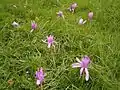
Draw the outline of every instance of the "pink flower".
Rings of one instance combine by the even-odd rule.
[[[53,45],[54,41],[54,38],[51,34],[50,36],[47,36],[47,38],[48,48],[52,47],[50,46]]]
[[[48,48],[50,48],[52,46],[55,48],[54,42],[56,44],[58,43],[55,41],[53,36],[51,35],[47,36],[47,39],[46,40],[42,40],[43,42],[48,44]]]
[[[64,18],[63,12],[62,11],[58,11],[60,12],[57,12],[58,17],[63,17]]]
[[[85,78],[87,82],[89,79],[89,77],[88,66],[90,62],[90,58],[88,56],[84,56],[82,59],[82,61],[81,61],[77,58],[75,59],[79,62],[75,63],[73,63],[72,66],[72,68],[75,68],[80,67],[81,68],[80,71],[80,75],[81,77],[84,71],[86,75]]]
[[[43,71],[43,70],[42,66],[41,68],[37,68],[39,69],[37,70],[35,76],[37,80],[36,79],[36,84],[39,85],[41,85],[44,81],[44,77],[45,75]]]
[[[34,20],[33,22],[32,20],[31,24],[31,28],[32,28],[31,32],[33,32],[33,29],[34,31],[37,27],[37,25]]]
[[[74,13],[75,10],[77,6],[77,3],[73,3],[68,9],[69,9],[69,11]]]
[[[93,12],[90,11],[88,14],[88,19],[91,20],[92,20],[93,16]]]

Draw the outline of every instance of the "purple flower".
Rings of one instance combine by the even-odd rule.
[[[63,12],[62,11],[58,11],[60,12],[57,12],[58,17],[63,17],[64,18]]]
[[[33,29],[34,31],[37,27],[37,25],[34,20],[33,22],[32,20],[31,24],[31,28],[32,28],[31,32],[33,32]]]
[[[44,75],[45,77],[42,66],[41,68],[37,68],[39,69],[37,70],[35,76],[37,80],[36,79],[36,83],[37,85],[41,85],[42,84],[44,80]]]
[[[92,20],[94,14],[92,14],[94,13],[90,11],[88,14],[88,19],[91,20]]]
[[[73,63],[72,66],[72,68],[75,68],[80,67],[81,68],[80,71],[80,75],[81,77],[84,71],[86,75],[85,78],[87,82],[89,79],[89,77],[88,66],[90,62],[90,58],[88,56],[84,56],[82,59],[82,61],[81,61],[77,58],[75,59],[79,62],[75,63]]]
[[[77,6],[77,3],[73,3],[68,9],[69,9],[69,11],[74,13],[75,10]]]
[[[42,40],[43,42],[48,44],[48,48],[50,48],[52,46],[55,48],[54,42],[56,44],[58,43],[55,41],[53,36],[51,35],[47,36],[47,39],[46,40]]]
[[[48,48],[52,47],[50,46],[53,45],[54,41],[54,38],[51,34],[50,36],[47,36],[47,38]]]

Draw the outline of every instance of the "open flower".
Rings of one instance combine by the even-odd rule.
[[[35,75],[36,79],[36,83],[37,85],[41,85],[44,81],[44,79],[45,75],[42,67],[41,68],[37,68],[39,69],[37,70]]]
[[[33,32],[34,29],[35,31],[37,27],[37,23],[34,21],[32,21],[31,24],[31,28],[32,28],[31,32]]]
[[[50,48],[52,46],[56,47],[54,45],[54,43],[57,43],[54,41],[54,37],[52,35],[48,35],[50,36],[47,36],[47,40],[43,41],[45,40],[42,40],[43,42],[48,44],[48,48]]]
[[[68,9],[70,12],[74,13],[75,10],[77,6],[77,3],[73,3]]]
[[[81,25],[85,24],[87,21],[88,20],[83,20],[81,17],[78,24]]]
[[[57,12],[58,17],[60,17],[64,18],[63,12],[62,11],[58,11],[60,12]]]
[[[94,15],[92,11],[91,10],[88,14],[88,19],[91,21],[93,17],[93,15]]]
[[[87,82],[89,79],[89,77],[88,66],[90,62],[90,58],[88,56],[84,56],[82,59],[82,61],[81,61],[77,58],[76,57],[77,63],[73,63],[72,66],[72,68],[75,68],[80,67],[81,68],[80,71],[80,75],[81,77],[84,71],[86,75],[85,78]]]
[[[14,21],[12,24],[13,27],[19,27],[19,24],[18,23]]]

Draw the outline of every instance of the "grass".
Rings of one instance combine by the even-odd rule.
[[[43,67],[47,75],[45,78],[45,82],[42,90],[120,90],[120,45],[119,41],[120,35],[120,26],[119,28],[120,22],[120,0],[74,0],[76,1],[70,0],[5,0],[0,2],[0,12],[1,10],[0,17],[0,90],[40,90],[40,88],[36,86],[35,77],[35,72],[38,67]],[[75,57],[83,57],[81,56],[86,55],[90,56],[92,62],[89,68],[90,75],[90,79],[87,83],[84,78],[85,77],[79,78],[79,69],[72,69],[71,64],[75,62]],[[55,39],[58,43],[54,51],[54,48],[48,49],[46,44],[45,44],[40,40],[45,39],[45,37],[50,34],[54,35]],[[83,26],[79,26],[77,23],[81,15],[85,19],[87,19],[87,14],[89,10],[94,11],[94,19],[92,23],[88,23]],[[77,2],[79,6],[74,14],[69,13],[66,9],[72,2]],[[39,28],[32,33],[30,33],[31,25],[30,27],[31,20],[35,20],[38,24]],[[63,10],[65,16],[65,20],[56,17],[56,11]],[[20,23],[20,28],[14,28],[10,25],[14,20]],[[11,85],[8,84],[8,80],[12,80],[15,82]],[[29,74],[25,73],[29,70]],[[15,4],[17,8],[13,7]]]

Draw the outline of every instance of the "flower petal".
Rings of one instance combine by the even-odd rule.
[[[39,81],[38,79],[36,82],[37,85],[40,85],[41,83],[40,79]]]
[[[84,68],[81,68],[80,71],[80,77],[82,75]]]
[[[82,17],[79,21],[80,26],[82,23],[83,25],[83,21]]]
[[[29,32],[33,32],[35,30],[33,29]]]
[[[73,63],[72,65],[72,69],[73,68],[81,67],[80,64],[81,63]]]
[[[48,48],[52,47],[51,46],[51,43],[48,43]]]
[[[86,77],[85,78],[87,82],[89,79],[89,73],[87,68],[85,68]]]
[[[77,62],[81,63],[81,60],[80,62],[79,58],[76,57]]]
[[[82,23],[84,24],[88,21],[86,20]]]

